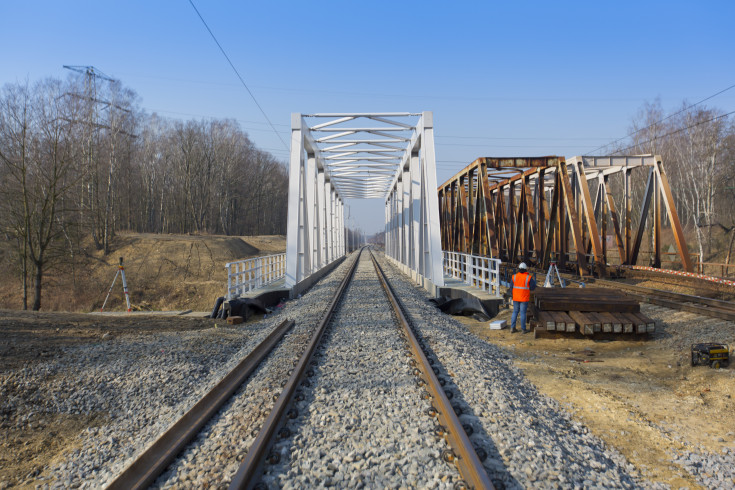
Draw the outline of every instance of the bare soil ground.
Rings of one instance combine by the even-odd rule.
[[[695,323],[696,315],[642,305],[642,311],[657,320],[663,331],[661,335],[645,341],[596,341],[584,339],[533,339],[533,335],[511,334],[508,329],[490,330],[487,324],[465,317],[457,317],[475,334],[503,347],[513,354],[517,365],[541,392],[557,400],[560,405],[610,446],[615,448],[640,469],[649,479],[667,484],[674,488],[702,488],[683,468],[671,462],[671,455],[702,447],[711,452],[720,452],[724,448],[735,449],[735,415],[733,400],[735,396],[735,373],[733,367],[717,370],[706,367],[690,367],[687,342],[681,340],[680,332],[700,328]],[[502,310],[497,319],[505,319],[510,324],[511,310]]]

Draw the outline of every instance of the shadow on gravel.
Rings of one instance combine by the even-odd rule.
[[[508,471],[500,454],[492,438],[484,429],[477,416],[463,397],[461,392],[447,372],[446,368],[440,363],[438,358],[425,340],[414,330],[416,336],[424,350],[426,357],[435,361],[434,366],[439,368],[440,372],[437,376],[441,380],[445,380],[444,389],[445,393],[452,393],[450,402],[455,409],[455,413],[460,410],[459,418],[478,455],[482,461],[482,450],[487,455],[482,463],[496,490],[513,489],[520,489],[524,487]]]

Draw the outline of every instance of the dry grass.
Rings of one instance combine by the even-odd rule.
[[[112,245],[112,252],[106,257],[89,244],[86,254],[74,261],[62,264],[45,278],[42,300],[42,311],[92,311],[100,308],[115,276],[119,257],[124,257],[126,275],[134,309],[151,310],[185,310],[205,311],[210,309],[215,299],[225,293],[226,283],[225,262],[285,251],[285,236],[236,237],[124,233],[117,236]],[[3,244],[0,254],[0,308],[17,309],[21,307],[20,281],[13,271],[14,267],[7,244]],[[122,310],[125,306],[121,283],[118,278],[105,310]]]

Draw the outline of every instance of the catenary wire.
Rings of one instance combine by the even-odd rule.
[[[646,130],[671,118],[689,109],[715,97],[731,89],[735,88],[735,84],[734,84],[693,104],[690,105],[666,117],[643,128],[637,130],[624,137],[616,139],[589,152],[588,154],[592,154],[615,143],[631,137],[637,133]],[[632,148],[629,147],[625,149]]]
[[[188,1],[202,22],[214,41],[242,84],[249,94],[271,127],[278,138],[286,149],[288,149],[288,147],[283,139],[263,109],[231,60],[202,16],[192,0]]]
[[[731,112],[724,114],[708,119],[704,121],[700,121],[696,123],[686,127],[675,130],[670,132],[633,145],[627,147],[616,151],[615,153],[620,153],[634,148],[638,146],[641,146],[659,139],[667,137],[703,124],[727,117],[735,113],[735,111],[731,111]]]

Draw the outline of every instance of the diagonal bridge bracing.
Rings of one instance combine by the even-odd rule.
[[[661,157],[657,155],[637,155],[633,156],[577,156],[569,160],[556,156],[525,158],[480,158],[438,187],[442,228],[442,244],[445,250],[494,257],[513,264],[525,261],[544,269],[548,268],[552,254],[557,257],[560,266],[566,265],[581,274],[597,273],[604,276],[608,265],[636,266],[645,237],[651,241],[650,266],[662,267],[662,219],[668,219],[682,269],[692,273],[693,267]]]
[[[382,198],[385,203],[386,254],[419,282],[443,286],[442,260],[436,180],[432,112],[416,113],[352,113],[292,114],[286,266],[286,287],[292,288],[345,254],[344,199],[361,199]]]

